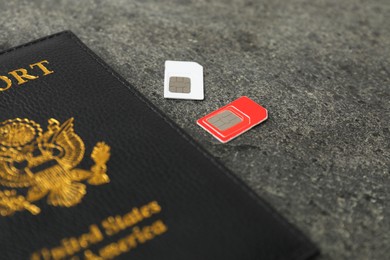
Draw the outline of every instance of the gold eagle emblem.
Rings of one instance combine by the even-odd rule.
[[[74,131],[73,117],[61,124],[58,120],[52,118],[48,120],[47,132],[43,132],[41,126],[32,120],[15,118],[0,123],[0,185],[10,189],[0,190],[0,216],[9,216],[18,211],[26,210],[35,215],[39,214],[42,210],[33,203],[46,197],[49,205],[61,207],[71,207],[81,202],[86,193],[86,187],[85,182],[91,185],[101,185],[109,182],[110,178],[107,174],[107,168],[106,164],[110,157],[110,147],[103,142],[98,142],[93,149],[91,155],[94,165],[88,170],[76,168],[83,159],[85,152],[85,146],[83,141]],[[26,188],[25,195],[18,194],[17,189]]]

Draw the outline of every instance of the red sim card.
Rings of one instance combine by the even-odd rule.
[[[223,107],[197,120],[197,124],[203,128],[224,144],[227,142],[238,136],[264,121],[268,118],[268,113],[266,109],[249,98],[245,96],[243,96]]]

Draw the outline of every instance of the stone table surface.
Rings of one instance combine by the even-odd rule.
[[[0,49],[6,49],[52,33],[67,29],[74,31],[86,44],[193,137],[317,244],[323,253],[319,259],[389,259],[390,251],[390,25],[390,0],[365,1],[361,0],[241,0],[111,1],[94,0],[76,1],[10,1],[0,0]],[[249,96],[270,110],[268,121],[227,144],[221,144],[195,124],[194,120],[243,95]],[[163,98],[163,81],[164,63],[167,59],[196,61],[204,66],[205,80],[205,101],[167,100]]]

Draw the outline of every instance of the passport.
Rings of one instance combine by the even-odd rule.
[[[224,259],[228,260],[309,259],[318,253],[317,247],[237,178],[226,168],[90,50],[71,32],[65,31],[4,51],[0,55],[0,259],[118,259],[209,260]]]

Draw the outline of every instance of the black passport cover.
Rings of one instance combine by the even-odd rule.
[[[282,259],[307,259],[317,254],[315,246],[242,183],[237,178],[157,109],[129,84],[86,47],[73,33],[66,31],[2,52],[0,58],[0,259],[128,259],[205,260],[228,259],[251,260]]]

